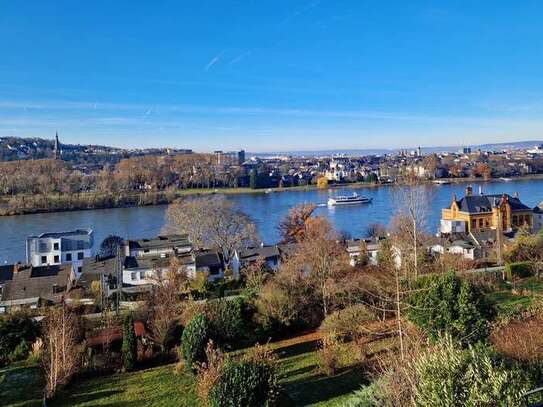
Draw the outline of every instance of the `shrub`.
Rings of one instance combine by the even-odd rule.
[[[321,372],[326,375],[331,376],[335,374],[340,365],[342,357],[344,351],[341,343],[334,334],[323,338],[321,344],[321,348],[319,349],[317,354],[319,367]]]
[[[414,292],[409,298],[410,306],[408,312],[409,319],[416,325],[425,331],[428,336],[434,340],[443,334],[449,334],[455,339],[467,344],[485,340],[488,336],[488,322],[495,314],[494,308],[486,299],[483,293],[475,286],[467,281],[460,279],[451,272],[441,276],[434,276],[419,278],[414,285]]]
[[[211,337],[211,333],[210,324],[207,318],[204,314],[197,314],[185,328],[182,335],[182,351],[185,362],[187,368],[195,371],[197,363],[203,363],[206,361],[205,354],[206,345]]]
[[[209,402],[213,407],[234,406],[267,406],[273,404],[277,395],[278,388],[277,381],[277,373],[274,361],[270,353],[263,350],[257,347],[253,354],[246,358],[240,361],[227,361],[224,366],[221,373],[212,389],[209,393]]]
[[[244,318],[244,301],[241,297],[230,300],[217,300],[211,301],[206,304],[206,315],[210,323],[214,338],[221,344],[226,344],[233,345],[235,341],[241,339],[244,335],[246,331],[246,322]]]
[[[414,366],[417,378],[414,382],[414,400],[416,406],[517,406],[521,405],[523,395],[530,387],[531,383],[522,370],[517,367],[508,367],[501,361],[494,356],[489,348],[485,346],[479,346],[463,349],[457,345],[448,337],[439,343],[433,351],[428,352],[419,359]]]
[[[384,405],[381,395],[381,390],[378,382],[374,382],[369,385],[361,387],[360,389],[356,391],[344,402],[343,407],[379,407]]]
[[[507,280],[511,281],[516,278],[523,278],[528,277],[532,275],[532,266],[530,262],[521,262],[507,263],[505,266],[505,275]]]
[[[8,358],[9,362],[12,363],[18,361],[23,360],[27,358],[31,349],[31,345],[26,341],[21,341],[9,355]]]
[[[361,337],[370,333],[367,323],[376,319],[375,315],[364,304],[357,304],[335,312],[334,312],[325,318],[319,329],[323,336],[336,336],[342,340],[357,340]]]
[[[40,333],[40,327],[38,323],[33,320],[31,316],[24,313],[16,313],[4,317],[0,317],[0,366],[6,364],[10,359],[17,358],[24,359],[28,354],[31,344],[36,340]]]
[[[203,402],[203,404],[208,405],[210,404],[210,394],[222,374],[225,361],[224,357],[221,351],[214,347],[214,343],[210,340],[206,348],[206,362],[197,367],[197,392],[199,397]]]
[[[122,356],[123,363],[123,367],[128,371],[133,370],[136,364],[137,358],[137,342],[136,335],[134,329],[134,321],[132,315],[126,317],[124,322],[123,329]]]

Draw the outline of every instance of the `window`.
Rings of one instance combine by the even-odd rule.
[[[146,279],[145,278],[145,274],[142,270],[142,272],[139,272],[139,276],[140,280]]]
[[[55,255],[54,258],[54,263],[58,263],[60,262],[60,258],[59,255]]]
[[[77,257],[78,255],[78,260],[82,260],[84,257],[84,252],[78,252]]]
[[[475,219],[471,221],[471,228],[474,229],[476,228],[477,223]]]
[[[47,262],[47,256],[41,256],[41,264],[46,264]]]
[[[57,242],[56,241],[53,245],[53,249],[55,250],[59,250],[59,243]]]
[[[137,274],[136,272],[132,272],[131,275],[131,280],[135,281],[136,279],[137,281]]]
[[[67,253],[66,256],[66,261],[68,262],[72,261],[72,255],[71,253]]]
[[[77,271],[80,275],[82,272],[82,266],[80,266],[77,268]]]
[[[483,228],[483,219],[479,219],[479,228]]]

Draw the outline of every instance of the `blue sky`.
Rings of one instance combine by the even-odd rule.
[[[0,136],[35,136],[52,138],[56,129],[65,143],[91,143],[133,147],[168,146],[192,148],[199,151],[244,148],[251,151],[310,150],[340,148],[383,148],[467,144],[543,138],[543,1],[373,1],[357,0],[133,1],[0,1]]]

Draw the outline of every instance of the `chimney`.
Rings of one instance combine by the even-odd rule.
[[[466,189],[465,194],[467,196],[472,196],[473,192],[473,190],[472,186],[468,186]]]
[[[518,198],[517,199],[519,198],[519,193],[517,192],[514,193],[514,198]]]
[[[18,263],[15,263],[13,269],[13,273],[18,273],[20,271],[21,267],[21,263],[20,262],[16,262]]]
[[[456,193],[454,194],[453,195],[453,202],[456,202],[457,201],[457,197]]]

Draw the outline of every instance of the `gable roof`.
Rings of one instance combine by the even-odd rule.
[[[128,243],[131,250],[139,249],[143,250],[160,249],[164,248],[183,247],[191,246],[188,234],[177,234],[175,235],[159,236],[155,238],[149,239],[130,240]]]
[[[40,298],[55,302],[60,300],[64,291],[66,290],[70,277],[71,269],[71,265],[27,267],[13,274],[12,279],[5,284],[1,297],[1,301],[10,301],[27,299],[32,298]],[[58,289],[54,290],[55,285]]]
[[[491,212],[493,207],[499,206],[503,203],[504,199],[508,200],[511,207],[512,211],[528,211],[533,210],[521,202],[519,198],[511,196],[507,194],[497,194],[495,195],[471,195],[465,196],[458,201],[456,201],[460,211],[474,214]]]
[[[258,258],[261,257],[265,259],[275,258],[280,256],[280,251],[278,245],[269,245],[271,246],[266,246],[250,247],[239,251],[239,256],[241,260],[246,261],[254,261]]]

